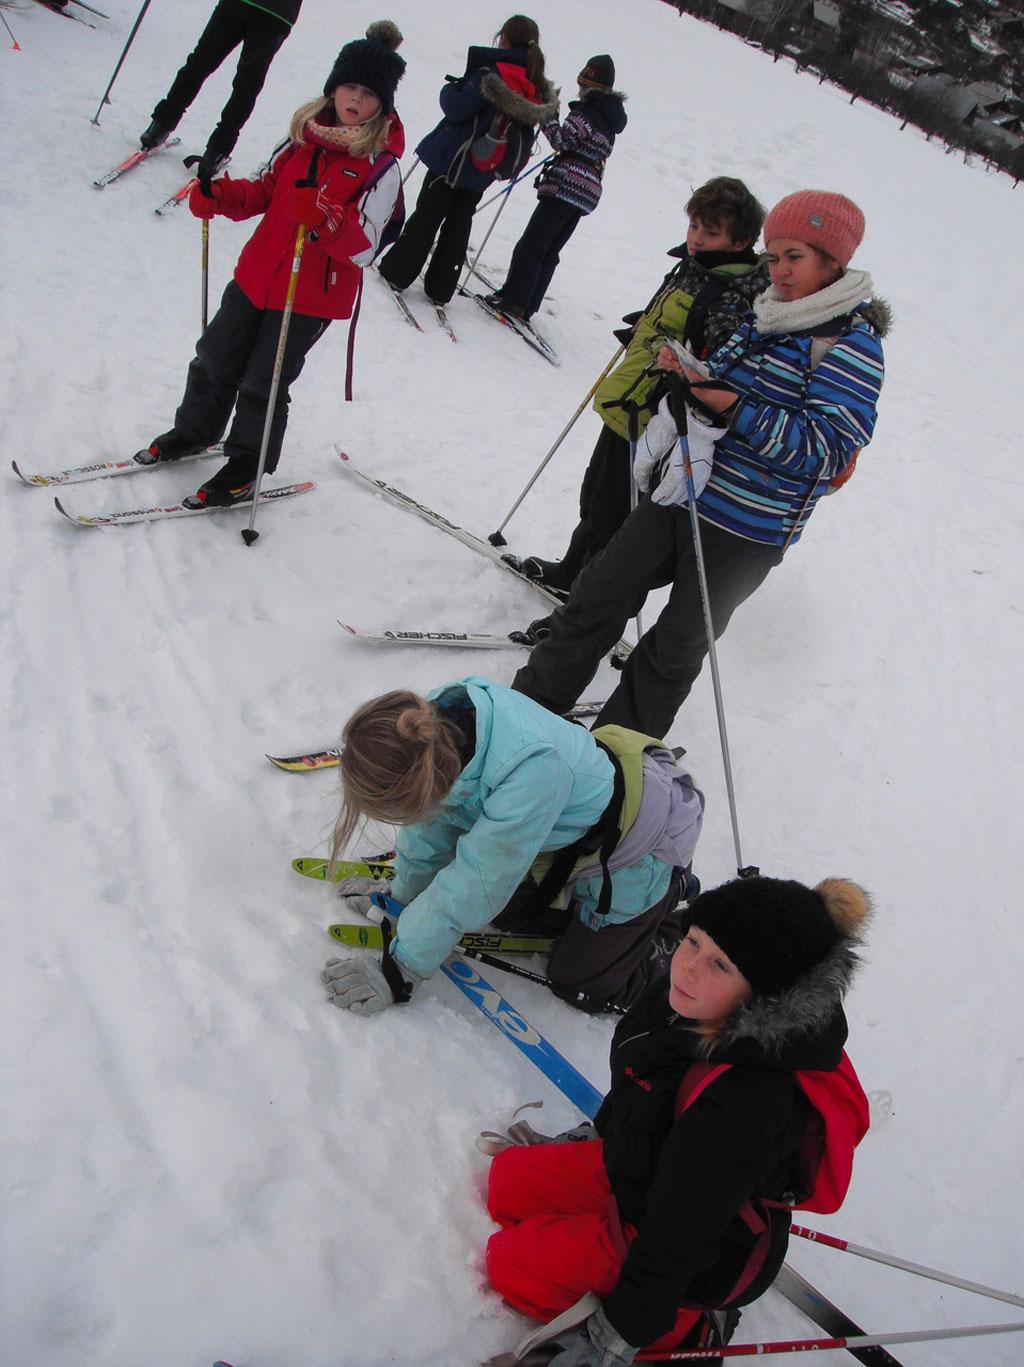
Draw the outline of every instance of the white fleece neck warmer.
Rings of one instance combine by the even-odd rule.
[[[865,271],[847,270],[841,277],[830,285],[801,299],[786,301],[780,297],[775,287],[771,286],[754,300],[755,321],[759,333],[763,335],[804,331],[849,313],[873,294],[873,285],[870,275]]]

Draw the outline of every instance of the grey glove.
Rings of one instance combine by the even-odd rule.
[[[376,1014],[397,1002],[406,1002],[415,988],[425,977],[398,963],[390,951],[391,934],[389,921],[382,921],[384,947],[380,962],[368,957],[329,960],[321,974],[321,980],[325,985],[330,1003],[360,1015]]]
[[[340,880],[336,885],[335,890],[337,896],[346,900],[346,909],[351,910],[375,920],[380,920],[380,911],[372,906],[370,898],[376,893],[387,894],[391,886],[390,880],[354,875]]]
[[[549,1367],[630,1367],[634,1362],[638,1347],[627,1344],[607,1320],[603,1307],[599,1307],[584,1323],[581,1329],[562,1335],[551,1341],[550,1346],[561,1349],[550,1361]]]
[[[371,1015],[384,1010],[397,1000],[379,964],[371,958],[329,959],[321,974],[321,979],[326,988],[328,1000],[336,1006],[351,1010],[358,1015]]]
[[[585,1121],[572,1128],[552,1136],[537,1131],[528,1120],[518,1118],[523,1110],[543,1107],[542,1101],[522,1104],[514,1113],[512,1121],[504,1132],[484,1131],[476,1139],[476,1148],[492,1157],[509,1147],[586,1141],[598,1138],[597,1130],[591,1122]]]

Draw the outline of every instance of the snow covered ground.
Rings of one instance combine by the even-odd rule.
[[[891,1112],[865,1140],[847,1207],[823,1226],[852,1240],[1021,1292],[1024,1064],[1019,1035],[1021,854],[1021,386],[1024,192],[870,108],[652,0],[544,0],[534,7],[553,76],[566,88],[591,52],[614,54],[631,121],[608,168],[604,203],[572,239],[540,322],[563,358],[555,370],[464,300],[451,307],[457,347],[435,326],[417,287],[409,295],[427,330],[416,335],[369,280],[358,335],[355,404],[343,403],[344,326],[332,328],[296,387],[282,476],[317,480],[316,493],[260,512],[260,542],[242,545],[243,514],[102,531],[79,530],[57,516],[48,493],[3,479],[4,841],[1,1360],[12,1367],[205,1367],[219,1355],[241,1367],[361,1367],[469,1364],[516,1341],[522,1324],[484,1285],[484,1160],[472,1141],[527,1099],[544,1098],[543,1127],[573,1121],[572,1107],[439,975],[406,1008],[366,1022],[327,1008],[317,980],[337,906],[324,888],[291,874],[290,857],[323,851],[337,801],[334,775],[284,775],[263,758],[331,744],[354,705],[393,685],[425,688],[478,669],[507,682],[521,655],[372,648],[346,639],[335,623],[497,632],[529,621],[538,601],[457,543],[368,495],[339,473],[335,441],[367,467],[483,535],[495,527],[613,350],[610,328],[650,296],[684,230],[682,203],[712,173],[743,175],[767,204],[806,185],[842,189],[864,206],[869,230],[859,258],[895,311],[878,434],[847,490],[821,507],[801,545],[736,617],[720,649],[745,860],[810,882],[834,872],[863,880],[878,901],[868,964],[850,1001],[853,1055],[868,1090],[891,1094]],[[2,452],[29,470],[130,453],[170,423],[199,323],[199,228],[186,212],[160,220],[151,211],[179,182],[181,166],[166,152],[100,194],[91,179],[127,154],[209,12],[210,0],[153,4],[97,129],[89,123],[137,11],[136,0],[105,0],[94,31],[41,11],[4,10],[24,49],[2,54]],[[1019,1311],[804,1244],[791,1259],[873,1331],[1012,1319]],[[239,145],[232,171],[245,175],[276,144],[294,107],[320,88],[340,42],[359,35],[379,9],[308,0]],[[437,87],[506,17],[462,0],[439,7],[393,0],[409,68],[398,97],[411,145],[435,122]],[[704,674],[673,729],[709,796],[698,871],[712,885],[736,869],[709,680]],[[599,424],[586,414],[509,529],[514,549],[556,555],[575,516],[575,491]],[[598,1086],[604,1084],[610,1022],[582,1017],[528,983],[488,975]],[[68,507],[86,512],[181,496],[197,483],[195,466],[65,490]],[[1013,1364],[1024,1354],[1020,1336],[901,1349],[906,1364]],[[774,1292],[744,1315],[739,1338],[790,1336],[807,1327]],[[210,82],[181,126],[182,152],[201,149],[228,87],[229,67]],[[535,200],[524,185],[497,224],[484,258],[499,274]],[[220,290],[252,225],[213,221],[213,276]]]

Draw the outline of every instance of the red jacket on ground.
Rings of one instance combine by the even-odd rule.
[[[257,180],[223,178],[217,182],[216,213],[238,221],[263,213],[263,219],[241,252],[234,274],[235,281],[257,309],[284,310],[298,224],[289,209],[289,195],[296,182],[304,180],[317,153],[317,203],[326,220],[311,230],[305,243],[293,306],[295,313],[334,320],[350,317],[358,286],[360,269],[373,259],[379,234],[391,214],[400,181],[398,166],[392,166],[364,196],[364,187],[373,172],[374,157],[355,158],[329,141],[330,128],[320,133],[307,124],[302,145],[289,142]],[[405,133],[397,114],[392,114],[384,151],[400,157],[405,147]]]

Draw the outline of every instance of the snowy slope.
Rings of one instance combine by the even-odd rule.
[[[0,1361],[21,1367],[204,1367],[220,1354],[240,1367],[376,1367],[382,1363],[469,1364],[516,1341],[521,1323],[484,1284],[484,1163],[472,1140],[528,1098],[545,1098],[542,1126],[572,1121],[572,1108],[440,977],[386,1017],[364,1022],[326,1008],[317,981],[337,907],[327,891],[290,873],[290,856],[322,850],[335,812],[336,779],[276,772],[262,756],[331,744],[355,704],[394,685],[425,688],[480,668],[507,682],[521,656],[375,649],[347,640],[334,622],[495,632],[530,620],[538,601],[461,546],[362,492],[337,471],[336,440],[364,465],[482,534],[496,526],[614,349],[609,330],[660,281],[691,189],[716,172],[745,176],[767,204],[808,184],[844,190],[865,207],[869,233],[859,257],[895,310],[879,433],[847,490],[821,507],[801,545],[736,617],[720,649],[745,860],[810,882],[834,872],[863,880],[878,902],[867,967],[850,1001],[852,1051],[867,1089],[892,1094],[892,1114],[865,1140],[850,1201],[828,1228],[857,1241],[1020,1292],[1024,1084],[1019,1040],[1021,680],[1020,312],[1024,194],[873,110],[653,0],[546,0],[534,8],[553,75],[566,88],[591,52],[613,53],[631,120],[607,171],[605,201],[570,243],[540,322],[564,359],[555,370],[465,301],[451,307],[457,347],[434,325],[417,287],[409,292],[427,331],[415,335],[370,280],[359,325],[355,404],[343,403],[344,325],[333,328],[298,381],[281,476],[317,480],[316,493],[260,512],[261,540],[245,548],[242,514],[105,531],[80,531],[58,517],[47,493],[3,479],[4,876]],[[2,452],[32,470],[130,452],[170,424],[199,322],[199,229],[192,218],[153,216],[182,169],[167,152],[100,194],[91,179],[127,153],[209,12],[209,0],[153,4],[97,129],[89,123],[138,8],[134,0],[106,0],[94,31],[36,9],[5,11],[24,49],[2,53]],[[792,1260],[873,1330],[1010,1320],[1012,1309],[804,1245]],[[335,52],[379,11],[308,0],[238,147],[232,171],[245,175],[276,144],[294,107],[320,88]],[[440,8],[395,0],[409,70],[398,94],[411,145],[435,122],[437,86],[505,17],[460,0]],[[711,885],[735,871],[709,680],[703,675],[674,728],[709,796],[699,873]],[[515,549],[556,555],[574,519],[577,483],[599,427],[587,414],[508,530]],[[600,1086],[611,1024],[576,1014],[530,984],[502,979],[512,1001]],[[79,512],[176,497],[194,487],[196,466],[73,488],[63,501]],[[1024,1354],[1021,1337],[902,1349],[907,1364],[1013,1364]],[[209,83],[182,125],[183,151],[201,149],[230,82],[227,68]],[[484,255],[499,273],[535,201],[528,185],[513,194]],[[773,1294],[744,1315],[740,1338],[799,1333],[798,1316]],[[213,221],[213,277],[220,290],[251,227]]]

